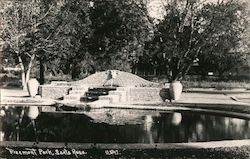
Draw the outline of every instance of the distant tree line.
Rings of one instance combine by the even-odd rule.
[[[220,1],[213,3],[208,1],[192,0],[167,0],[162,4],[164,8],[165,12],[163,19],[156,23],[149,13],[147,0],[126,0],[122,1],[112,0],[97,0],[93,1],[87,0],[36,0],[28,1],[13,1],[12,5],[4,9],[3,16],[3,29],[0,36],[5,42],[5,56],[16,61],[20,66],[22,70],[22,75],[23,87],[25,87],[30,75],[31,69],[39,64],[40,76],[40,82],[44,83],[44,72],[50,72],[56,76],[60,74],[70,74],[73,79],[81,78],[95,72],[110,69],[118,69],[135,73],[138,66],[145,67],[154,67],[166,74],[169,81],[181,80],[187,73],[194,62],[198,62],[202,73],[211,68],[219,72],[221,75],[232,68],[243,63],[244,47],[243,35],[247,27],[245,4],[234,0]]]

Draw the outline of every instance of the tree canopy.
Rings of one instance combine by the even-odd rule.
[[[47,21],[53,17],[52,13],[56,13],[56,8],[51,5],[46,7],[47,3],[44,3],[44,1],[34,0],[30,2],[26,1],[18,2],[14,2],[8,7],[7,7],[3,13],[3,29],[1,37],[7,45],[8,51],[13,57],[17,59],[19,64],[22,71],[22,84],[23,88],[26,88],[26,84],[29,79],[31,70],[33,66],[34,62],[38,56],[44,56],[44,51],[54,45],[50,38],[52,34],[49,26]]]
[[[188,1],[190,0],[180,1],[175,0],[169,3],[165,6],[166,14],[164,18],[157,26],[157,34],[150,44],[149,49],[152,53],[152,60],[162,65],[166,69],[170,81],[182,79],[197,58],[201,58],[198,60],[202,60],[202,57],[215,59],[217,64],[220,60],[223,64],[223,58],[227,57],[231,58],[234,52],[239,57],[237,49],[238,48],[244,31],[246,27],[245,23],[244,10],[243,5],[235,1],[219,1],[216,3],[209,2],[201,4],[199,0]],[[218,69],[223,67],[222,65],[216,65]],[[225,64],[231,66],[231,65]]]
[[[108,1],[104,0],[95,1],[93,8],[90,13],[92,23],[91,27],[93,30],[93,35],[91,38],[90,51],[92,55],[94,55],[98,66],[95,68],[98,70],[112,69],[117,68],[128,71],[138,59],[138,57],[142,55],[143,50],[145,41],[149,38],[149,35],[152,28],[150,21],[147,16],[147,9],[142,1],[131,0],[121,1],[112,0]]]

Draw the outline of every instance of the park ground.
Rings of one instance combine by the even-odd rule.
[[[165,106],[179,106],[190,107],[203,108],[218,109],[228,111],[232,111],[246,113],[250,113],[250,91],[248,90],[237,89],[229,90],[218,90],[199,88],[191,88],[184,90],[180,99],[171,103],[167,101],[168,102],[157,102],[159,103],[151,102],[147,102],[143,101],[132,103],[123,103],[119,105],[122,106],[127,107],[130,105],[146,107],[150,107]],[[33,98],[29,97],[28,91],[24,91],[19,88],[1,88],[1,103],[3,104],[20,103],[18,104],[27,103],[34,103],[42,105],[50,105],[57,101],[53,100],[44,99],[37,97]]]
[[[157,103],[147,102],[128,103],[124,103],[119,105],[110,105],[110,107],[120,107],[142,109],[155,109],[184,108],[193,108],[206,111],[211,109],[220,111],[221,113],[225,112],[226,113],[230,112],[234,115],[242,115],[250,119],[250,91],[248,90],[237,89],[227,90],[217,90],[200,88],[184,89],[182,96],[179,100],[172,103],[168,102],[161,102]],[[159,149],[157,151],[158,155],[155,154],[156,149],[152,149],[153,145],[149,148],[141,149],[137,148],[132,150],[121,149],[122,155],[118,158],[126,158],[129,156],[136,158],[159,158],[184,159],[197,159],[201,158],[205,159],[207,158],[211,159],[218,158],[244,158],[246,159],[250,157],[250,140],[240,140],[238,141],[225,141],[213,142],[195,143],[191,143],[176,145],[173,144],[157,145]],[[23,90],[19,88],[1,88],[1,105],[13,105],[16,103],[19,105],[33,105],[47,105],[55,104],[55,100],[48,100],[37,97],[33,98],[29,97],[28,92]],[[0,147],[5,146],[3,141]],[[103,149],[99,149],[99,151],[103,151]],[[168,149],[165,149],[167,145]]]

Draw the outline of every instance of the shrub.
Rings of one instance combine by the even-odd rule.
[[[185,89],[186,88],[214,88],[218,90],[231,89],[241,88],[242,89],[250,89],[250,83],[248,82],[236,82],[232,81],[224,82],[217,82],[201,81],[182,81],[182,83]]]

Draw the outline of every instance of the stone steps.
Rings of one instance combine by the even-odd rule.
[[[90,102],[98,105],[99,104],[111,104],[125,102],[127,101],[126,97],[127,99],[126,93],[127,95],[126,89],[111,87],[94,87],[90,88],[82,87],[73,87],[70,91],[68,95],[64,96],[64,100],[76,101],[81,102]]]
[[[110,99],[105,97],[108,96],[109,96],[109,92],[116,90],[116,88],[114,87],[93,87],[95,88],[90,88],[86,93],[84,97],[81,97],[80,101],[83,102],[93,102],[99,100],[97,101],[101,100],[101,101],[105,100],[106,103],[110,101]]]
[[[80,101],[80,100],[83,95],[81,94],[68,94],[70,95],[65,95],[63,99],[65,100],[69,100]]]
[[[88,90],[88,87],[84,86],[85,87],[79,86],[74,86],[74,88],[73,86],[71,90],[70,90],[68,95],[65,95],[63,99],[65,100],[76,101],[80,101],[81,97],[85,95],[85,94]]]
[[[119,101],[119,97],[120,99],[119,95],[109,95],[105,96],[101,96],[99,97],[99,101],[106,100],[110,101],[109,102],[109,104],[112,103],[118,103]]]
[[[71,90],[70,89],[69,94],[79,94],[86,95],[84,94],[88,91],[86,90]]]
[[[80,102],[91,102],[95,101],[99,99],[99,96],[83,96],[80,98]]]
[[[96,91],[88,91],[87,93],[86,91],[86,96],[94,96],[107,95],[110,93],[107,91],[100,92]]]
[[[80,90],[88,90],[90,88],[87,86],[73,86],[72,89],[73,90],[77,91],[76,90],[82,91]]]
[[[115,91],[110,91],[109,94],[112,98],[112,96],[115,98],[119,98],[118,99],[118,101],[117,100],[117,99],[114,99],[113,102],[120,102],[126,102],[127,100],[127,98],[126,93],[127,95],[126,91],[119,90],[121,91],[117,90]]]
[[[90,88],[89,91],[98,92],[107,92],[118,89],[115,87],[93,87],[95,88]]]

